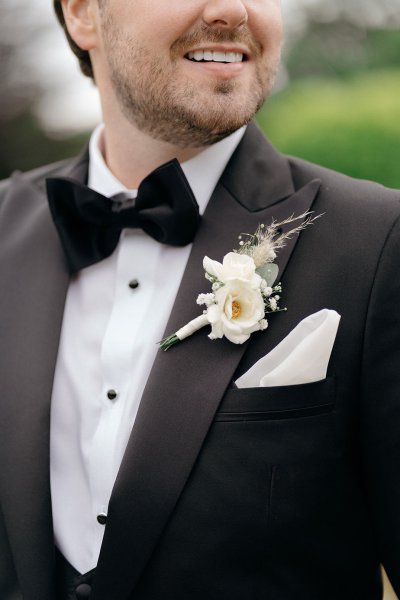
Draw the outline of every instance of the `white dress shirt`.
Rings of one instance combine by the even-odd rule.
[[[103,538],[107,509],[111,493],[138,409],[143,391],[172,307],[192,246],[180,248],[160,244],[140,230],[123,230],[117,249],[110,257],[79,272],[71,281],[67,295],[52,395],[50,448],[51,486],[55,542],[67,560],[82,574],[96,566]],[[244,127],[182,165],[202,214],[226,165],[244,133]],[[99,126],[91,136],[88,186],[108,197],[128,190],[115,178],[106,165],[101,152],[103,127]],[[193,300],[200,290],[193,290]],[[136,190],[131,191],[132,198],[136,197]]]

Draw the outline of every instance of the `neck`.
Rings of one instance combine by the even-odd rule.
[[[137,189],[142,180],[152,171],[161,165],[176,157],[182,163],[201,152],[204,148],[180,148],[168,143],[151,138],[150,136],[127,123],[111,122],[107,120],[105,125],[102,150],[107,166],[115,176],[119,180],[129,189]]]

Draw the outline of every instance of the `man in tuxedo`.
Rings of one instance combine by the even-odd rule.
[[[400,593],[400,435],[400,318],[399,237],[400,193],[369,182],[357,181],[300,160],[279,155],[250,121],[270,91],[279,60],[282,32],[279,0],[168,0],[55,0],[56,11],[85,73],[94,78],[100,93],[104,120],[79,158],[11,177],[0,187],[0,342],[1,346],[0,463],[0,600],[215,600],[377,600],[383,597],[379,565],[383,563],[395,588]],[[277,257],[283,289],[281,302],[289,310],[270,316],[268,330],[254,333],[246,343],[234,344],[225,338],[211,341],[204,329],[163,353],[156,343],[198,315],[197,294],[209,291],[202,264],[204,255],[219,261],[237,245],[238,234],[311,210],[322,217],[283,247]],[[335,310],[341,318],[325,378],[300,384],[237,388],[235,381],[281,342],[302,319],[324,308]],[[160,194],[169,197],[161,207],[153,199]],[[131,227],[119,218],[125,211],[131,215]]]

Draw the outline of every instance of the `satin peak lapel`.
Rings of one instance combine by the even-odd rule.
[[[93,600],[109,600],[112,596],[124,600],[130,596],[160,537],[185,485],[218,406],[248,345],[235,345],[225,340],[209,341],[206,328],[166,352],[159,351],[148,380],[125,456],[111,498],[104,540],[93,588]],[[218,260],[237,245],[240,232],[254,232],[260,223],[270,223],[273,218],[280,220],[309,210],[318,192],[320,181],[312,181],[296,192],[293,185],[288,162],[269,145],[255,127],[251,126],[232,158],[213,195],[201,223],[166,331],[168,335],[201,313],[195,301],[198,293],[209,291],[209,283],[205,280],[202,262],[205,255]],[[282,273],[296,242],[295,237],[278,258]],[[264,332],[254,335],[269,335]]]

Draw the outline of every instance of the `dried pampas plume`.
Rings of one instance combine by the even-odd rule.
[[[254,261],[256,268],[260,267],[268,263],[272,263],[276,257],[276,251],[286,245],[286,243],[293,235],[298,234],[307,227],[315,222],[321,215],[313,217],[311,212],[307,212],[297,216],[292,216],[280,222],[273,220],[271,224],[267,226],[260,224],[254,234],[241,234],[239,237],[239,249],[234,251],[242,254],[250,256]],[[304,222],[286,232],[282,232],[282,227],[300,220]]]

